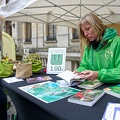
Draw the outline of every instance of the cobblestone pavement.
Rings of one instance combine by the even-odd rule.
[[[7,95],[7,100],[9,104],[10,102],[10,106],[8,110],[7,109],[8,120],[13,120],[11,119],[13,114],[16,114],[16,110],[14,105],[10,97]]]

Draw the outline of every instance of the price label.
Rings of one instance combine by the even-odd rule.
[[[50,72],[51,71],[61,71],[62,70],[63,72],[63,68],[60,66],[51,66]]]

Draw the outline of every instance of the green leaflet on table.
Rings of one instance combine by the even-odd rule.
[[[42,62],[39,60],[34,60],[36,61],[32,62],[32,72],[35,73],[39,73],[42,68]]]

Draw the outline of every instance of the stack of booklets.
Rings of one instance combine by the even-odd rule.
[[[68,97],[68,102],[69,102],[82,105],[88,106],[92,106],[104,95],[104,91],[103,90],[99,90],[95,89],[97,90],[82,90],[79,92],[78,92],[69,98]]]
[[[97,78],[96,80],[91,81],[93,80],[87,80],[82,83],[78,85],[78,87],[86,89],[94,89],[102,85],[104,83],[100,82]]]
[[[120,84],[116,85],[115,85],[105,88],[104,89],[105,93],[109,94],[116,97],[120,98]]]
[[[120,120],[120,103],[114,103],[108,102],[107,106],[103,115],[102,120]]]

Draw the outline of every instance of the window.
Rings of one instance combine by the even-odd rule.
[[[25,42],[31,42],[31,23],[27,23],[26,21],[25,25],[26,23],[25,30]]]
[[[56,26],[54,25],[49,24],[48,27],[48,32],[47,41],[52,40],[56,40]]]
[[[13,22],[9,21],[6,21],[4,25],[5,32],[8,33],[11,37],[12,35],[12,27],[11,23]]]
[[[79,38],[78,33],[78,29],[74,28],[73,29],[73,39],[78,39]]]

